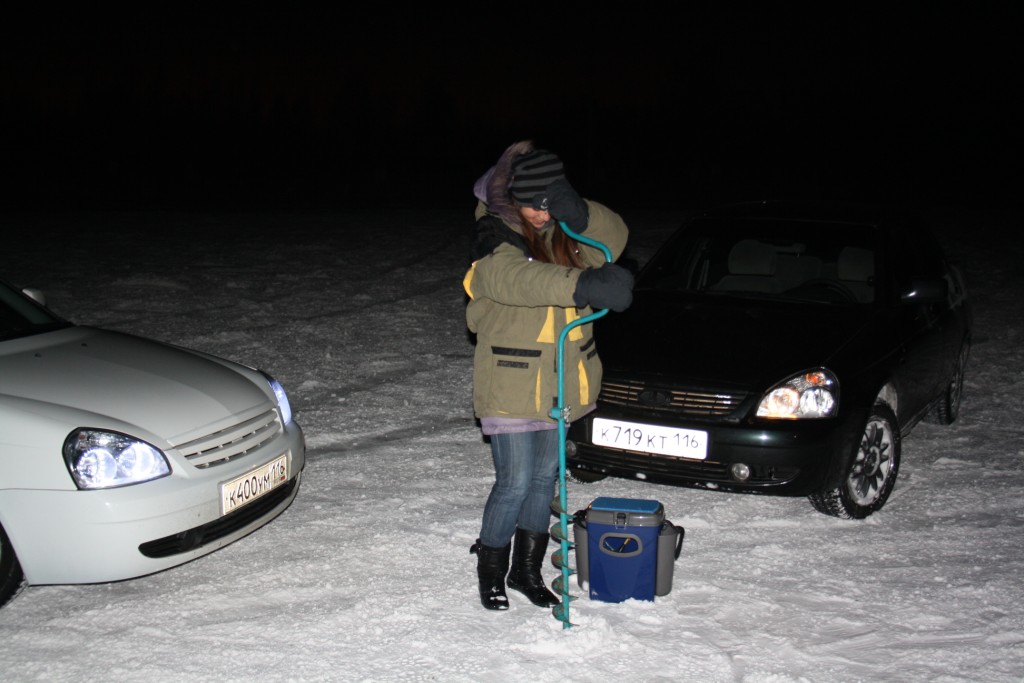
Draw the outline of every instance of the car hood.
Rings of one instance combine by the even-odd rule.
[[[846,358],[856,356],[869,363],[871,331],[877,315],[865,307],[791,304],[730,297],[697,297],[681,298],[679,294],[638,291],[629,311],[599,320],[597,333],[599,353],[608,376],[667,375],[681,381],[751,387],[766,386],[782,380],[793,373],[821,365],[839,372]]]
[[[0,346],[0,397],[5,405],[45,417],[91,421],[77,426],[129,429],[161,438],[173,444],[237,415],[271,402],[266,394],[230,363],[140,337],[83,327],[77,327],[6,342]]]

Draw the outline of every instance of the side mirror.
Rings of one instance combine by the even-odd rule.
[[[24,288],[21,292],[41,305],[46,307],[46,299],[45,295],[41,290],[34,288]]]
[[[942,279],[935,279],[933,280],[916,280],[911,282],[909,287],[902,289],[900,297],[902,303],[936,303],[948,300],[948,284],[946,280]]]

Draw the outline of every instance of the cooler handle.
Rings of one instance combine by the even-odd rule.
[[[682,547],[685,534],[685,529],[679,525],[674,525],[671,521],[667,520],[663,523],[673,528],[678,532],[677,535],[674,552],[674,558],[677,559],[680,557]]]

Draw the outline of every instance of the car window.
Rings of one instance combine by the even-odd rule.
[[[830,303],[872,304],[878,295],[877,230],[871,226],[803,221],[701,219],[695,221],[669,241],[655,256],[641,278],[640,287],[705,294]]]
[[[57,317],[15,289],[4,283],[0,282],[0,340],[8,339],[25,336],[68,326],[67,322]]]

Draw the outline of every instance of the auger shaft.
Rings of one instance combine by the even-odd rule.
[[[551,418],[558,420],[559,438],[559,493],[552,505],[553,510],[559,514],[559,522],[551,528],[551,534],[560,540],[560,550],[554,554],[553,561],[561,570],[561,575],[552,582],[552,588],[561,596],[562,602],[553,608],[552,613],[555,618],[563,622],[563,629],[572,627],[569,616],[570,602],[574,597],[569,594],[570,577],[575,571],[571,566],[568,557],[572,544],[569,539],[569,522],[566,477],[566,433],[570,421],[569,408],[565,405],[564,394],[564,355],[565,341],[570,331],[576,327],[593,321],[607,314],[609,309],[602,309],[589,315],[571,322],[561,331],[558,341],[557,366],[558,374],[558,389],[557,406],[550,411]],[[574,232],[561,220],[559,224],[564,232],[571,238],[599,249],[604,253],[607,263],[613,260],[611,252],[603,243]]]

